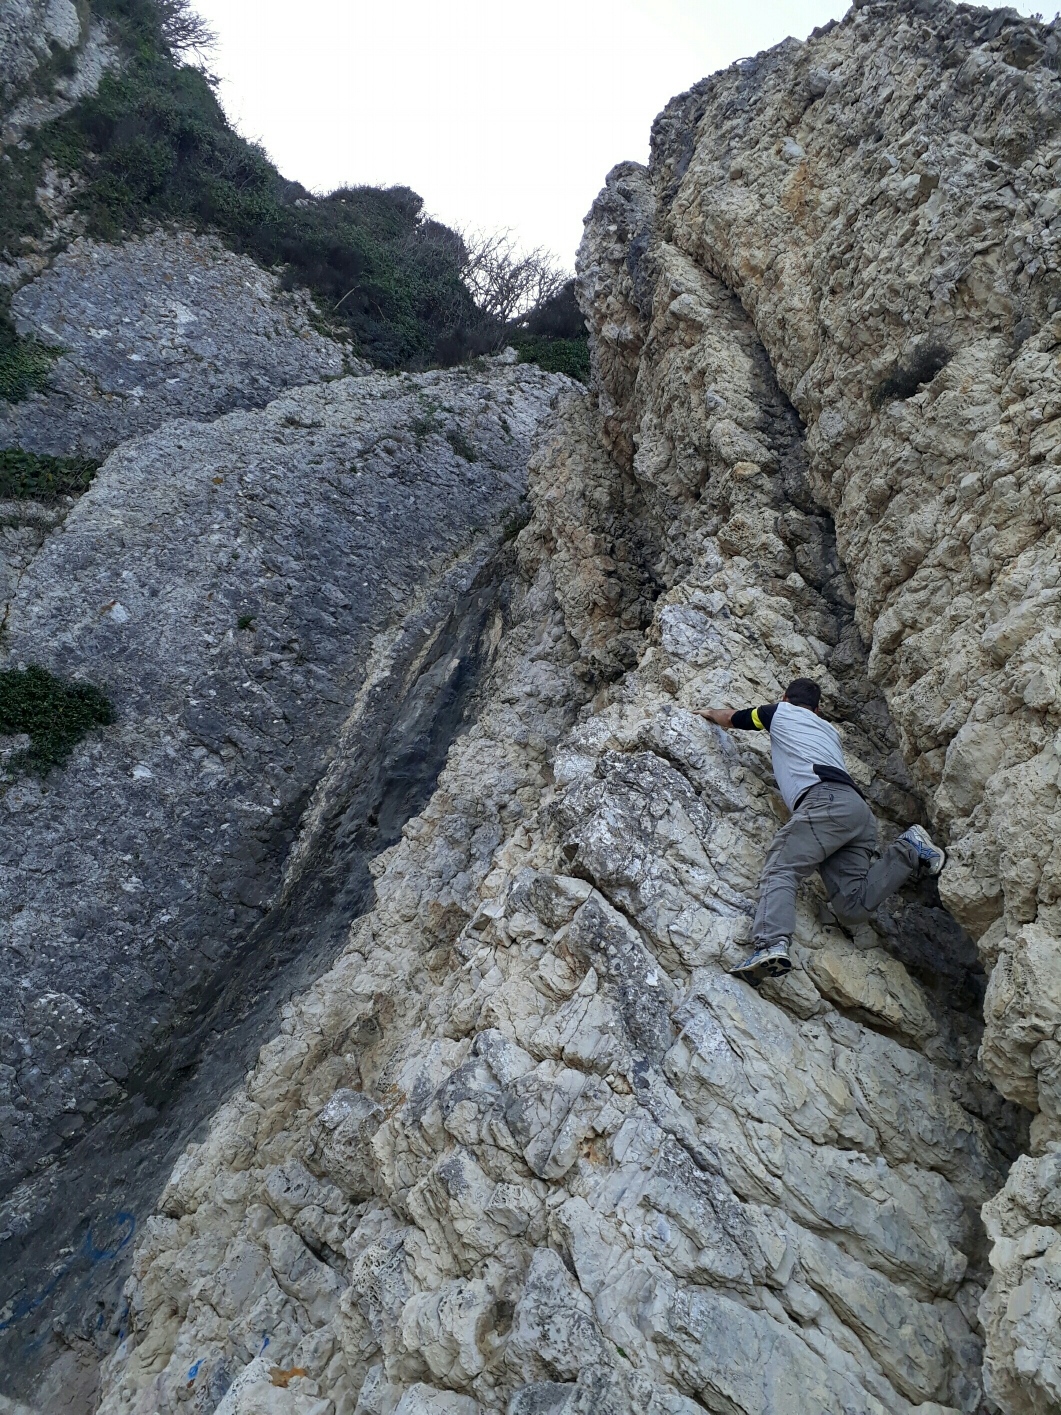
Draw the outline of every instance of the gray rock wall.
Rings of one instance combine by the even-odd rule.
[[[117,725],[94,734],[44,782],[26,776],[3,787],[0,894],[10,986],[2,1003],[3,1269],[7,1372],[16,1372],[23,1343],[51,1318],[34,1303],[85,1219],[105,1226],[135,1203],[151,1167],[236,1078],[276,995],[325,966],[350,921],[372,896],[367,861],[393,838],[429,789],[489,645],[508,524],[524,495],[528,443],[565,379],[497,361],[477,373],[371,376],[293,390],[261,412],[234,413],[211,424],[180,421],[122,445],[22,574],[7,619],[3,666],[32,662],[103,686],[116,706]],[[198,1110],[177,1104],[182,1084],[199,1066]]]
[[[51,56],[53,45],[69,50],[75,47],[81,39],[82,24],[74,0],[4,0],[0,7],[0,70],[5,98],[26,82]]]
[[[306,293],[281,293],[278,278],[248,258],[225,250],[215,238],[178,231],[158,231],[115,246],[77,238],[47,269],[14,292],[11,311],[18,331],[60,351],[46,388],[16,404],[0,403],[0,446],[18,446],[39,454],[103,456],[119,443],[180,417],[208,419],[238,408],[262,407],[285,388],[367,370],[364,361],[347,359],[342,346],[313,328],[312,306]]]
[[[372,863],[375,907],[355,920],[338,961],[283,1011],[279,1033],[178,1162],[150,1220],[139,1223],[127,1303],[102,1373],[101,1412],[342,1415],[542,1415],[783,1415],[792,1412],[1049,1415],[1061,1410],[1061,1224],[1057,1082],[1061,966],[1054,894],[1057,568],[1052,506],[1057,414],[1058,43],[1053,27],[935,0],[862,3],[841,23],[736,66],[671,103],[655,125],[651,167],[621,164],[594,205],[578,264],[597,386],[559,408],[531,465],[532,521],[518,539],[521,578],[496,616],[465,576],[461,605],[492,666],[427,805]],[[725,974],[746,946],[760,858],[781,814],[763,743],[710,729],[692,708],[772,699],[801,671],[821,679],[852,765],[889,834],[923,811],[952,851],[939,891],[912,890],[853,933],[838,929],[816,882],[801,892],[793,974],[755,993]],[[346,802],[364,795],[365,718],[354,710],[336,744],[284,873],[295,931],[329,913],[347,862]],[[424,662],[430,718],[451,659],[447,627]],[[398,692],[411,736],[422,710]]]

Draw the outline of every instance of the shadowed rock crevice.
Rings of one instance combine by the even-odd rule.
[[[304,838],[278,856],[276,868],[295,855],[280,899],[169,1026],[128,1078],[125,1101],[64,1155],[58,1175],[50,1172],[37,1200],[41,1205],[30,1228],[7,1243],[1,1301],[11,1307],[0,1337],[0,1378],[9,1395],[23,1393],[52,1354],[54,1338],[87,1361],[103,1334],[114,1336],[126,1322],[119,1295],[133,1251],[125,1241],[135,1221],[156,1196],[160,1176],[251,1061],[280,1008],[329,966],[353,920],[372,905],[371,861],[399,839],[403,825],[426,804],[451,744],[468,715],[490,655],[491,624],[502,624],[512,553],[501,551],[453,601],[441,594],[402,626],[341,735],[357,752],[320,782]],[[32,1187],[24,1186],[15,1203],[26,1207],[34,1201]],[[93,1261],[87,1248],[119,1250]],[[113,1229],[118,1242],[104,1241]]]

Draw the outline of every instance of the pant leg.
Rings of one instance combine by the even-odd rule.
[[[795,901],[798,884],[865,829],[862,812],[852,810],[848,797],[862,806],[861,798],[848,787],[822,784],[811,791],[790,819],[776,834],[768,850],[761,875],[759,901],[753,929],[754,943],[760,946],[791,937],[795,927]]]
[[[883,901],[902,887],[917,872],[918,860],[916,849],[907,842],[897,840],[878,856],[879,838],[872,812],[866,803],[862,803],[865,808],[865,822],[860,834],[822,863],[820,873],[835,912],[845,923],[859,923],[869,919]]]

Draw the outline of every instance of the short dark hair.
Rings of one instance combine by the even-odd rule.
[[[785,698],[791,703],[812,709],[817,710],[821,700],[821,690],[819,685],[814,681],[808,678],[797,678],[788,685],[785,692]]]

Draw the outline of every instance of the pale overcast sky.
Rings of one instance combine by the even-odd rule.
[[[420,192],[430,212],[450,224],[483,228],[511,227],[526,245],[546,245],[570,268],[588,207],[611,166],[622,159],[646,160],[651,121],[668,99],[703,76],[792,35],[800,37],[847,10],[845,0],[478,0],[197,0],[197,7],[219,36],[209,67],[222,79],[220,95],[228,115],[245,135],[261,142],[284,174],[322,193],[343,184],[405,184]]]

